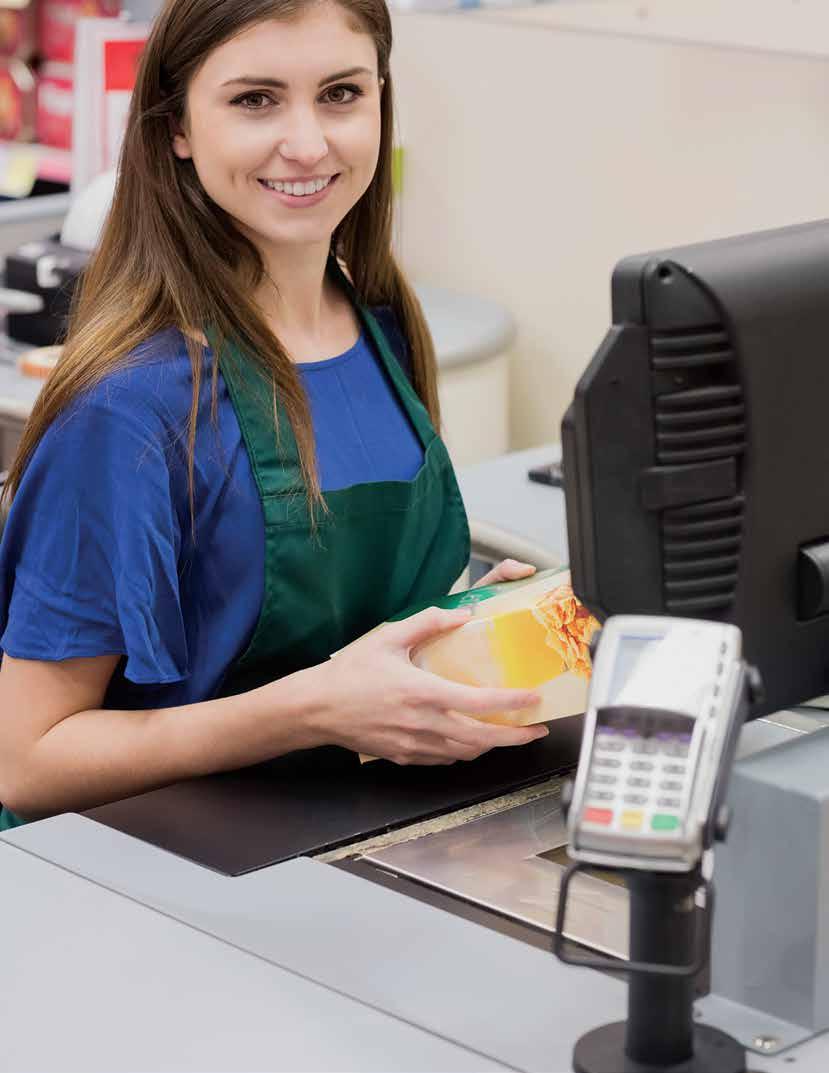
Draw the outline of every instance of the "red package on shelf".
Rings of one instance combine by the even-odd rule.
[[[0,140],[30,141],[34,139],[35,131],[37,103],[36,82],[34,74],[28,66],[18,59],[0,60]]]
[[[34,0],[18,0],[14,3],[9,0],[0,0],[0,57],[13,57],[26,61],[32,59],[37,49],[37,8]]]
[[[71,145],[74,86],[72,75],[72,66],[68,64],[46,63],[40,70],[38,77],[37,100],[37,139],[42,145],[69,150]]]
[[[75,24],[80,17],[113,17],[119,15],[121,8],[121,0],[40,0],[39,33],[39,52],[43,59],[51,61],[72,62],[74,53]]]

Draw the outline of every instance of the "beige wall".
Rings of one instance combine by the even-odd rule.
[[[416,280],[483,294],[504,303],[517,317],[519,332],[511,373],[511,443],[514,448],[558,438],[558,424],[578,376],[605,332],[609,319],[609,278],[614,263],[624,254],[829,215],[829,61],[819,56],[782,54],[751,47],[730,47],[544,24],[544,13],[538,25],[485,14],[397,15],[393,65],[406,159],[399,242],[403,263]]]

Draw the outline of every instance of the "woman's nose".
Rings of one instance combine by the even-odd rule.
[[[319,122],[316,116],[305,111],[288,118],[288,125],[279,144],[279,151],[284,158],[306,166],[315,164],[325,157],[328,152],[327,142]]]

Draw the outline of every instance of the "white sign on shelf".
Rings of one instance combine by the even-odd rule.
[[[149,24],[109,18],[82,18],[77,21],[75,39],[72,186],[73,193],[83,189],[99,174],[115,166],[118,159],[138,57],[149,32]]]

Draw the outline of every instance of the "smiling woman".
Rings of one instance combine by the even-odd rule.
[[[109,801],[189,776],[232,768],[318,745],[336,746],[337,762],[356,764],[357,751],[412,763],[444,763],[537,738],[544,730],[487,726],[457,713],[522,708],[536,699],[524,691],[479,689],[441,681],[410,663],[411,646],[464,622],[463,614],[433,610],[354,640],[408,605],[443,596],[464,568],[469,548],[466,518],[448,454],[439,436],[434,353],[421,311],[391,253],[391,25],[382,0],[167,0],[144,50],[129,116],[112,208],[76,303],[63,356],[40,396],[7,482],[13,501],[0,552],[0,828],[28,817]]]
[[[183,123],[172,144],[177,157],[193,161],[203,187],[214,202],[233,216],[238,227],[260,248],[320,244],[325,255],[334,229],[366,192],[375,176],[381,144],[381,94],[385,81],[378,71],[378,54],[373,38],[356,27],[354,16],[338,5],[323,3],[311,8],[301,20],[269,20],[246,30],[211,53],[191,81]],[[281,206],[302,211],[298,213],[281,211]],[[354,61],[342,68],[343,58]]]
[[[354,312],[329,279],[313,310],[292,295],[308,293],[306,274],[321,275],[328,253],[335,252],[366,304],[391,307],[408,343],[413,384],[437,426],[439,418],[433,348],[419,306],[391,256],[391,155],[393,103],[390,75],[391,23],[383,0],[238,0],[234,3],[172,0],[158,16],[139,71],[110,220],[79,297],[61,367],[42,394],[11,472],[6,495],[16,491],[23,467],[44,430],[73,396],[124,363],[124,357],[157,331],[174,324],[191,340],[204,339],[204,325],[211,324],[217,338],[245,338],[256,360],[268,368],[298,443],[303,482],[311,503],[322,509],[310,411],[294,366],[298,359],[318,357],[320,347],[336,354],[357,335]],[[196,396],[204,362],[196,342],[188,344],[195,382],[188,430],[191,452],[195,441]]]

